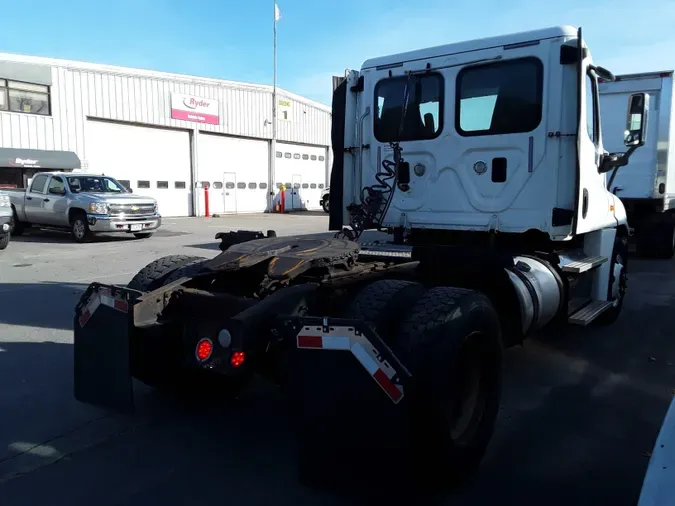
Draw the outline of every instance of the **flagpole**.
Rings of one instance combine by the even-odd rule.
[[[271,153],[271,170],[270,193],[271,197],[270,202],[270,208],[273,212],[273,205],[274,199],[273,197],[275,189],[275,172],[277,125],[277,35],[276,31],[277,17],[277,9],[276,0],[273,0],[273,84],[273,89],[272,98],[273,102],[272,107],[272,130]]]

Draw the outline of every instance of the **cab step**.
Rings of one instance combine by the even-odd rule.
[[[601,256],[594,256],[592,257],[588,257],[571,262],[562,266],[563,272],[575,274],[579,274],[590,270],[595,268],[609,260],[605,257]]]
[[[592,322],[602,314],[613,306],[613,303],[609,301],[604,301],[598,300],[590,303],[569,316],[568,321],[571,324],[585,326]]]

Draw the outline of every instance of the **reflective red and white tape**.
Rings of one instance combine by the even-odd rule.
[[[79,320],[80,326],[84,327],[101,304],[124,313],[128,313],[128,302],[118,296],[112,296],[110,289],[102,288],[92,294],[83,310]]]
[[[396,383],[396,371],[386,360],[382,359],[381,355],[365,336],[357,333],[353,327],[341,326],[330,327],[329,333],[322,332],[322,327],[305,327],[297,334],[297,347],[303,349],[339,350],[350,351],[393,402],[397,405],[405,395],[402,385]]]

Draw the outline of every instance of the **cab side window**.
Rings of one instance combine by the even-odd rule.
[[[586,79],[585,101],[586,103],[586,121],[589,138],[597,145],[598,141],[598,117],[596,103],[596,97],[598,93],[597,84],[596,80],[589,74],[587,74]]]
[[[30,188],[30,192],[35,193],[41,193],[39,194],[45,193],[45,188],[47,183],[48,175],[36,175],[33,180]]]
[[[48,187],[48,193],[57,195],[61,195],[65,194],[65,184],[62,178],[58,176],[54,176],[51,180]]]

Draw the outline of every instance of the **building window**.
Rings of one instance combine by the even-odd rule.
[[[294,183],[293,188],[295,189],[299,189],[301,188],[301,184],[299,183]]]
[[[26,83],[15,81],[0,79],[0,110],[7,110],[14,112],[26,113],[44,115],[50,115],[50,103],[49,86]]]
[[[226,182],[225,184],[225,188],[228,189],[233,189],[235,188],[235,184],[232,182]]]
[[[263,190],[267,189],[267,183],[259,183],[258,187]]]
[[[324,184],[320,184],[318,185],[319,189],[323,189],[324,188]]]
[[[249,183],[248,184],[248,188],[251,189],[257,189],[257,184],[253,182]]]
[[[378,82],[375,87],[375,98],[377,105],[377,111],[374,122],[374,135],[381,142],[423,140],[436,138],[441,133],[443,122],[443,92],[444,84],[443,77],[437,73],[393,77],[384,79]]]
[[[309,184],[307,183],[303,183],[302,185],[302,189],[309,189]]]
[[[317,160],[317,156],[315,155],[311,155],[311,159],[312,161],[316,161]]]
[[[315,189],[317,188],[317,184],[313,183],[311,184],[310,185],[310,189]]]
[[[125,189],[130,190],[131,186],[130,185],[130,180],[118,180],[118,181]]]
[[[287,152],[286,153],[285,151],[284,156],[286,159],[290,159],[292,157],[291,153]]]
[[[237,189],[246,189],[246,183],[242,182],[238,182],[240,183],[237,183]]]
[[[296,153],[294,155],[293,153],[293,158],[296,159],[300,159],[300,157],[301,159],[300,154]]]
[[[137,188],[142,189],[140,188],[149,189],[150,187],[150,181],[146,180],[140,180],[138,181],[137,182]]]
[[[282,183],[276,183],[276,185],[275,185],[277,189],[280,189],[282,185]]]
[[[157,188],[160,189],[168,189],[169,185],[168,181],[157,181]]]
[[[325,159],[325,157],[323,156],[319,156],[319,161],[324,161]]]
[[[543,78],[543,65],[538,58],[523,58],[514,60],[463,68],[457,76],[455,125],[457,132],[463,136],[513,134],[529,132],[537,128],[541,121],[542,113]]]
[[[186,182],[182,181],[176,181],[174,184],[174,188],[177,189],[185,189],[186,187]]]
[[[302,157],[303,160],[309,160],[309,155],[305,154],[303,154]]]
[[[276,158],[282,158],[283,155],[282,152],[276,151]]]
[[[216,189],[222,189],[223,187],[223,183],[219,181],[217,181],[213,183],[213,188]]]

